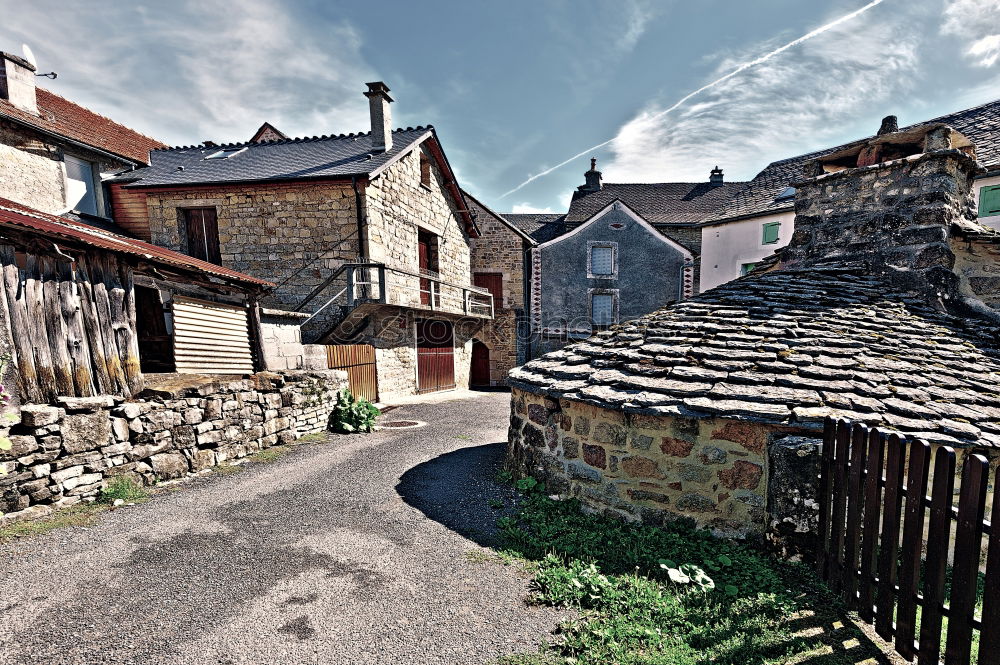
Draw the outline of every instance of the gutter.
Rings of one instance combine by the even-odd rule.
[[[24,121],[21,119],[0,112],[0,117],[23,126],[47,136],[96,153],[119,162],[123,161],[132,166],[133,168],[140,165],[148,167],[147,163],[142,162],[106,151],[96,147],[45,129]]]

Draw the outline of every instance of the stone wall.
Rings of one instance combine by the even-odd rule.
[[[525,309],[524,278],[524,268],[526,243],[522,237],[470,198],[470,207],[477,212],[476,221],[481,237],[470,239],[472,273],[493,273],[502,275],[502,299],[494,304],[495,319],[486,324],[476,338],[485,344],[490,353],[490,385],[505,385],[508,372],[525,361],[523,348],[527,341],[518,339],[518,321]]]
[[[314,372],[259,373],[243,379],[169,375],[129,402],[113,396],[86,398],[59,398],[56,405],[29,404],[19,407],[20,422],[9,429],[13,449],[0,452],[0,462],[8,473],[0,477],[0,512],[9,513],[3,519],[7,521],[42,515],[57,507],[67,506],[97,495],[112,477],[127,475],[144,484],[182,477],[275,445],[290,443],[304,435],[325,431],[338,392],[346,386],[346,374],[335,371]]]
[[[280,310],[262,309],[260,330],[265,369],[272,371],[303,369],[327,369],[326,349],[323,345],[302,343],[300,325],[307,314]]]
[[[681,515],[726,536],[762,535],[767,529],[768,448],[773,438],[790,434],[789,428],[722,418],[696,418],[627,414],[568,400],[555,400],[514,388],[509,436],[508,469],[519,474],[527,473],[546,482],[548,490],[579,498],[590,509],[657,525]]]
[[[262,302],[269,307],[295,307],[322,281],[345,261],[356,260],[359,251],[354,193],[350,184],[328,183],[258,183],[218,187],[199,187],[180,192],[147,190],[147,202],[151,242],[185,253],[187,240],[183,231],[185,208],[210,207],[216,209],[222,262],[226,267],[278,283],[279,287]]]

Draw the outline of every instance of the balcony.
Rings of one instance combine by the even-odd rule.
[[[465,284],[457,284],[444,280],[436,272],[413,272],[370,262],[344,263],[312,292],[295,310],[310,313],[310,317],[302,324],[304,337],[314,341],[323,341],[331,338],[340,341],[348,341],[352,333],[361,328],[369,315],[379,310],[410,310],[450,319],[471,318],[485,321],[494,318],[493,296],[488,290]]]

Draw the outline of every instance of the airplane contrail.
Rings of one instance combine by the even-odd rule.
[[[854,18],[885,1],[883,0],[871,0],[869,3],[820,27],[757,58],[740,65],[730,72],[684,96],[670,107],[651,116],[650,120],[655,120],[675,110],[693,97],[733,77],[750,68],[760,64],[789,49],[825,32],[844,22]],[[601,148],[616,140],[613,138],[586,149],[552,167],[530,177],[500,197],[502,199],[516,192],[537,179],[543,177],[593,151]]]

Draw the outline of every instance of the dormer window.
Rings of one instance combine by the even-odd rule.
[[[234,156],[246,150],[246,146],[241,148],[224,148],[208,155],[204,159],[208,160],[213,159],[226,159]]]

